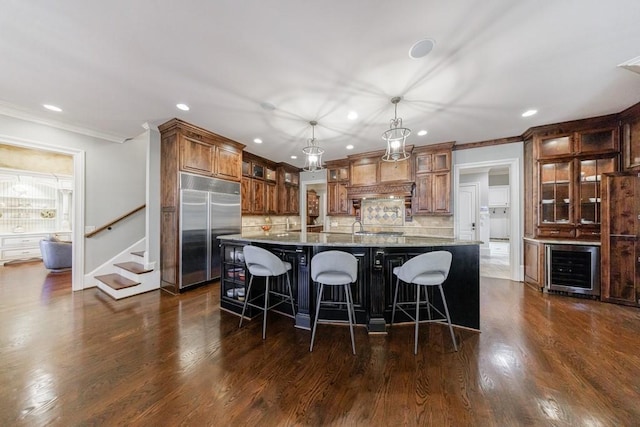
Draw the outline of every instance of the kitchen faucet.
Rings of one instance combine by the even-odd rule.
[[[289,231],[290,229],[290,221],[289,217],[286,217],[285,221],[286,225],[285,224],[286,231]]]
[[[355,234],[355,225],[359,223],[360,229],[359,231],[362,232],[363,230],[363,225],[361,221],[359,220],[355,220],[352,224],[352,234]]]

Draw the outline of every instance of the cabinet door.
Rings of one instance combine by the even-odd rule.
[[[608,128],[604,129],[591,130],[578,133],[577,140],[578,152],[582,154],[601,153],[614,152],[618,151],[619,143],[618,128]]]
[[[299,189],[297,186],[294,186],[290,187],[289,209],[289,213],[295,215],[299,214]]]
[[[213,175],[215,163],[215,146],[183,136],[181,139],[180,150],[180,168],[185,171],[206,175]]]
[[[489,206],[494,206],[498,207],[509,206],[509,186],[493,186],[489,188]]]
[[[265,213],[266,210],[265,185],[264,181],[253,179],[252,182],[252,213],[260,214]]]
[[[327,183],[328,215],[346,215],[350,214],[350,208],[346,185],[338,183]]]
[[[276,214],[278,211],[277,188],[276,184],[271,182],[266,182],[266,205],[267,213],[272,214]]]
[[[573,165],[571,161],[566,162],[546,163],[540,163],[540,194],[541,198],[540,203],[540,225],[547,224],[567,224],[572,223],[572,189],[571,185],[573,176]]]
[[[230,180],[239,181],[242,175],[242,170],[241,161],[242,163],[241,153],[222,147],[218,147],[217,150],[217,162],[216,160],[217,170],[216,174],[220,178]]]
[[[339,210],[337,211],[341,214],[347,215],[351,213],[351,210],[347,190],[346,185],[342,184],[337,184],[337,192],[338,204]]]
[[[450,173],[448,172],[433,173],[432,183],[433,187],[432,193],[433,199],[433,212],[441,214],[450,213]]]
[[[640,305],[640,270],[638,266],[638,260],[640,255],[638,245],[638,235],[640,227],[637,215],[640,207],[640,185],[639,178],[634,174],[605,176],[603,183],[603,209],[601,263],[602,269],[601,300],[630,305]]]
[[[589,159],[578,161],[580,179],[578,185],[578,197],[579,199],[577,217],[580,224],[585,225],[592,225],[599,227],[601,220],[600,212],[601,210],[601,181],[603,173],[610,173],[616,171],[617,158],[605,158],[601,159]]]
[[[418,214],[433,213],[433,174],[428,174],[416,175],[415,184],[416,184],[413,205],[414,213]]]
[[[525,240],[523,245],[524,249],[524,266],[525,282],[530,283],[542,289],[544,286],[544,276],[543,265],[544,245],[539,243]]]
[[[537,139],[538,157],[540,159],[548,159],[565,156],[572,155],[574,151],[573,148],[573,137],[569,134],[564,134],[551,137],[542,137]]]
[[[252,202],[251,204],[252,196],[251,192],[252,190],[252,179],[243,177],[241,180],[241,209],[242,213],[251,213]]]
[[[630,119],[623,122],[622,129],[622,136],[624,152],[624,165],[625,169],[634,169],[640,167],[640,118]]]

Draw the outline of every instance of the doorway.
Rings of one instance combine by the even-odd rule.
[[[482,274],[517,281],[522,281],[523,269],[521,262],[522,245],[520,223],[520,197],[519,190],[520,184],[519,159],[505,159],[493,161],[461,164],[454,165],[454,236],[461,239],[465,232],[462,222],[467,220],[464,206],[467,195],[460,192],[473,182],[477,182],[479,187],[478,202],[479,207],[476,211],[477,239],[483,242],[481,246],[481,268]],[[489,173],[498,170],[508,177],[508,193],[509,215],[507,220],[508,236],[501,239],[491,239],[491,209],[489,201]]]
[[[82,267],[84,263],[84,180],[77,177],[84,177],[84,151],[77,149],[54,147],[35,141],[23,140],[4,135],[0,135],[0,141],[8,146],[48,153],[70,156],[72,159],[71,192],[74,196],[69,199],[66,212],[71,219],[71,227],[70,234],[73,242],[72,253],[71,287],[73,291],[82,290],[84,281],[84,272]]]

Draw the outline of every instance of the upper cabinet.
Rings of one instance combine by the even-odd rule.
[[[278,213],[286,215],[299,215],[299,169],[294,166],[284,163],[279,163],[277,167],[277,185],[278,201]]]
[[[175,144],[177,151],[173,156],[178,158],[177,168],[182,171],[234,181],[240,181],[242,175],[241,164],[243,145],[216,134],[177,119],[173,119],[159,127],[163,142],[167,148]],[[165,149],[166,154],[173,150]],[[172,162],[166,161],[167,165]]]
[[[278,213],[276,164],[271,161],[244,151],[242,161],[242,173],[241,198],[242,213],[249,214],[276,214]]]
[[[621,126],[621,136],[623,147],[624,169],[627,170],[635,170],[640,167],[640,102],[632,107],[621,113],[621,118],[620,122]]]
[[[350,181],[349,177],[350,168],[348,160],[340,160],[342,161],[327,162],[326,167],[328,172],[327,181],[327,194],[328,198],[327,203],[327,214],[331,216],[345,215],[349,215],[353,212],[348,199],[347,187]]]
[[[607,117],[594,120],[585,120],[534,129],[530,140],[525,142],[525,236],[531,237],[576,238],[588,240],[599,240],[601,219],[601,190],[600,185],[603,174],[615,172],[619,169],[619,132],[615,117]]]
[[[412,204],[413,213],[416,215],[433,214],[444,215],[451,214],[451,156],[454,143],[443,143],[434,145],[419,147],[414,150],[415,178],[415,189]]]

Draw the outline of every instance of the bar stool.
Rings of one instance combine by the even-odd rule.
[[[266,338],[267,311],[285,302],[290,301],[293,315],[295,316],[295,309],[291,286],[288,272],[292,267],[290,263],[282,260],[269,251],[259,247],[247,245],[243,249],[245,263],[251,275],[245,298],[239,326],[241,327],[246,309],[248,305],[263,311],[263,326],[262,339]],[[257,298],[250,299],[252,284],[255,276],[261,277],[265,277],[265,283],[264,302],[262,306],[253,303]],[[269,278],[279,276],[285,274],[287,281],[288,296],[270,289]],[[278,295],[283,299],[269,307],[269,294]]]
[[[353,354],[355,355],[355,344],[353,328],[355,321],[355,314],[352,294],[350,285],[357,280],[358,263],[355,256],[347,252],[332,250],[317,253],[311,260],[311,274],[312,280],[320,284],[317,297],[316,306],[316,311],[313,326],[310,347],[310,353],[313,349],[315,335],[318,321],[324,286],[343,286],[346,303],[341,303],[332,302],[332,304],[345,304],[347,308]]]
[[[447,278],[450,269],[452,258],[452,254],[447,251],[435,251],[426,253],[413,257],[402,265],[393,269],[393,274],[397,276],[395,293],[393,303],[391,325],[393,325],[396,307],[402,311],[415,322],[415,333],[414,354],[417,354],[418,342],[418,329],[420,321],[419,310],[421,305],[420,296],[420,290],[424,289],[428,320],[422,322],[422,323],[447,321],[452,340],[456,351],[458,350],[442,285]],[[413,302],[403,303],[397,303],[400,281],[410,284],[416,285],[415,317],[411,316],[403,307],[403,305],[413,305]],[[427,287],[438,286],[444,307],[444,314],[439,310],[430,302]],[[432,319],[431,314],[431,309],[435,310],[442,318]]]

